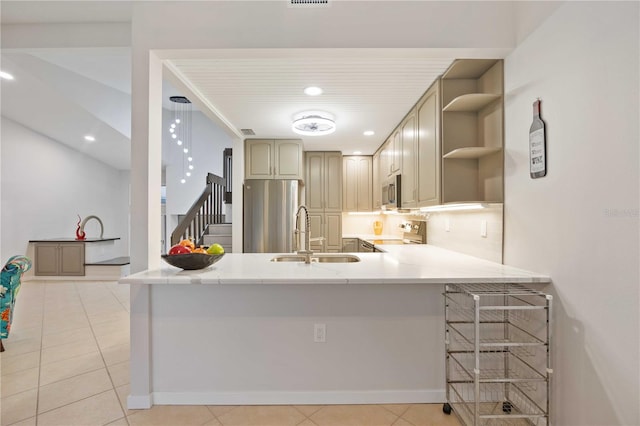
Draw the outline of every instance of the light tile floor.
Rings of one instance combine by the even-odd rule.
[[[0,424],[4,426],[58,425],[62,426],[125,425],[179,426],[196,425],[251,426],[386,426],[459,425],[456,417],[442,414],[441,404],[261,406],[156,406],[148,410],[127,410],[125,402],[129,389],[129,287],[112,282],[86,282],[31,281],[23,283],[19,294],[10,337],[4,341],[6,350],[0,357]]]

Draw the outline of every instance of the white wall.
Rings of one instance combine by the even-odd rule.
[[[9,119],[2,117],[1,137],[2,143],[1,174],[2,212],[0,256],[2,264],[12,255],[27,253],[29,239],[75,237],[78,213],[83,218],[89,215],[99,216],[104,224],[104,237],[121,237],[114,249],[114,257],[128,255],[128,242],[129,173],[115,169],[53,140],[36,133]],[[86,229],[88,236],[97,236],[100,228],[91,220]]]
[[[231,148],[233,143],[229,136],[198,110],[192,113],[192,152],[194,169],[191,176],[187,178],[185,184],[181,184],[180,180],[183,175],[182,158],[182,150],[184,146],[178,146],[170,136],[168,129],[173,120],[173,111],[163,109],[163,126],[162,130],[163,142],[163,164],[166,164],[166,175],[167,197],[166,211],[167,215],[178,214],[185,214],[195,201],[202,193],[206,185],[206,177],[209,172],[223,177],[223,152],[225,148]]]
[[[465,211],[434,212],[429,214],[427,230],[427,243],[447,249],[500,263],[503,261],[503,205],[493,204],[487,208],[479,210]],[[481,223],[486,221],[486,237],[481,236]]]
[[[639,400],[639,209],[639,3],[568,2],[562,6],[508,56],[505,62],[506,121],[505,218],[505,263],[551,275],[553,282],[554,304],[553,402],[555,425],[640,425]],[[538,96],[542,101],[542,114],[547,130],[548,176],[533,181],[528,175],[528,131],[532,118],[532,103]]]

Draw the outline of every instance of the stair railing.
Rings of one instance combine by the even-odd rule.
[[[223,211],[223,201],[226,183],[222,177],[209,173],[207,176],[207,185],[201,196],[198,198],[171,234],[171,246],[179,243],[182,239],[193,238],[196,245],[201,245],[204,237],[210,224],[226,223]]]

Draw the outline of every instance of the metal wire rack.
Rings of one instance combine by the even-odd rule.
[[[552,372],[550,361],[552,296],[513,283],[450,284],[445,287],[446,358],[447,400],[442,409],[448,414],[453,411],[465,425],[550,425],[550,380]]]

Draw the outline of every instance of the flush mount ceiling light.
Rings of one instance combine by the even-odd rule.
[[[363,132],[363,135],[367,136],[371,136],[375,134],[375,132],[371,130],[368,130]]]
[[[336,128],[333,115],[320,111],[306,111],[295,116],[292,125],[292,129],[295,133],[307,136],[316,136],[327,135],[335,132]]]
[[[304,89],[304,93],[310,96],[317,96],[322,94],[323,92],[324,91],[320,88],[315,86],[311,86]]]

